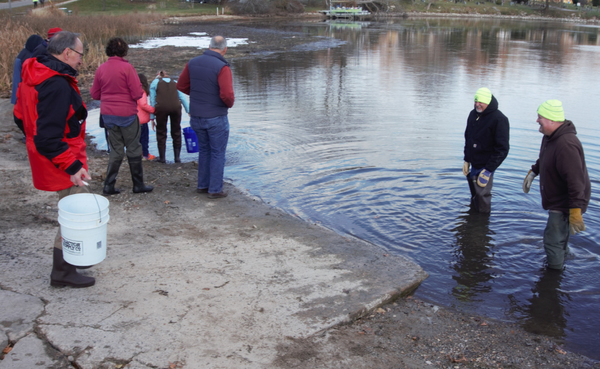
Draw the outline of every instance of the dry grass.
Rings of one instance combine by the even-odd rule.
[[[161,15],[137,14],[131,14],[119,16],[79,16],[75,15],[67,16],[60,10],[47,7],[43,13],[16,18],[5,17],[0,19],[0,32],[3,36],[0,40],[0,47],[3,51],[0,55],[0,97],[10,97],[12,82],[12,74],[15,58],[24,46],[26,41],[31,34],[38,34],[46,39],[48,29],[57,27],[81,34],[80,38],[84,42],[85,50],[85,55],[79,78],[82,82],[92,78],[96,68],[107,59],[104,50],[105,45],[109,38],[118,36],[123,38],[129,42],[157,34],[152,23],[160,23]]]
[[[0,47],[5,51],[0,54],[0,94],[3,98],[10,94],[12,83],[12,73],[14,64],[14,60],[16,56],[24,46],[27,39],[30,35],[34,33],[27,25],[14,23],[9,19],[2,22],[4,25],[0,27],[0,32],[6,36],[1,38],[0,39]]]

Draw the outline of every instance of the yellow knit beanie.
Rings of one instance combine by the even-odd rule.
[[[492,99],[492,95],[491,91],[487,88],[481,88],[476,91],[476,92],[474,100],[476,102],[480,102],[484,104],[488,104],[490,103]]]
[[[547,100],[538,107],[537,113],[541,116],[552,121],[561,122],[565,120],[564,112],[562,102],[558,100]]]

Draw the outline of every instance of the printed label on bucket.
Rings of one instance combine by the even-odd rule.
[[[83,255],[83,241],[77,241],[65,239],[63,236],[62,241],[63,252],[66,252],[72,255]]]

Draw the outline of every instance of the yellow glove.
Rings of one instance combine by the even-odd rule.
[[[573,208],[569,209],[569,228],[572,235],[573,235],[582,231],[585,231],[585,224],[584,224],[580,208]]]
[[[531,170],[530,169],[527,175],[524,180],[523,185],[523,192],[525,193],[529,193],[530,189],[531,186],[534,179],[537,175]]]
[[[470,171],[470,163],[465,161],[463,165],[463,174],[466,176],[468,176]]]
[[[486,187],[487,183],[488,184],[491,174],[491,172],[485,169],[483,169],[479,174],[478,178],[477,179],[477,185],[481,187]]]

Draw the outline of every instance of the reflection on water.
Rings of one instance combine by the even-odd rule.
[[[468,213],[459,215],[457,227],[451,230],[455,232],[456,240],[456,248],[452,260],[454,263],[452,267],[456,273],[451,277],[456,281],[457,285],[452,290],[454,296],[458,301],[465,302],[482,301],[485,297],[483,294],[491,291],[492,287],[490,282],[493,278],[494,271],[491,270],[493,261],[493,233],[489,228],[489,214],[481,214],[470,211]]]
[[[538,334],[542,334],[558,338],[562,338],[565,334],[565,330],[567,326],[567,314],[565,311],[565,306],[569,299],[569,295],[560,290],[563,273],[550,269],[545,269],[540,272],[540,278],[535,284],[532,290],[532,295],[525,304],[521,303],[511,295],[507,296],[514,305],[512,309],[519,310],[524,317],[523,322],[523,326],[527,331]],[[526,305],[522,307],[519,305]]]
[[[415,294],[437,303],[503,320],[521,322],[526,329],[564,338],[567,347],[600,360],[600,290],[597,277],[600,273],[599,235],[600,131],[597,122],[597,103],[600,99],[600,48],[597,28],[546,22],[514,22],[434,19],[373,22],[356,27],[340,27],[321,22],[241,22],[231,24],[232,33],[243,34],[248,27],[272,28],[288,38],[300,33],[316,36],[314,42],[287,52],[231,60],[237,101],[229,114],[231,129],[225,176],[238,187],[301,218],[368,241],[394,252],[414,258],[430,275]],[[592,185],[592,200],[585,217],[587,232],[571,237],[570,247],[573,254],[559,278],[540,272],[545,257],[542,238],[548,214],[542,209],[537,179],[529,195],[522,192],[522,180],[537,157],[542,137],[535,122],[537,105],[550,98],[562,99],[568,119],[573,120],[583,144]],[[476,89],[490,87],[511,125],[511,151],[502,166],[495,172],[491,215],[485,216],[468,214],[470,193],[462,172],[463,133]]]

